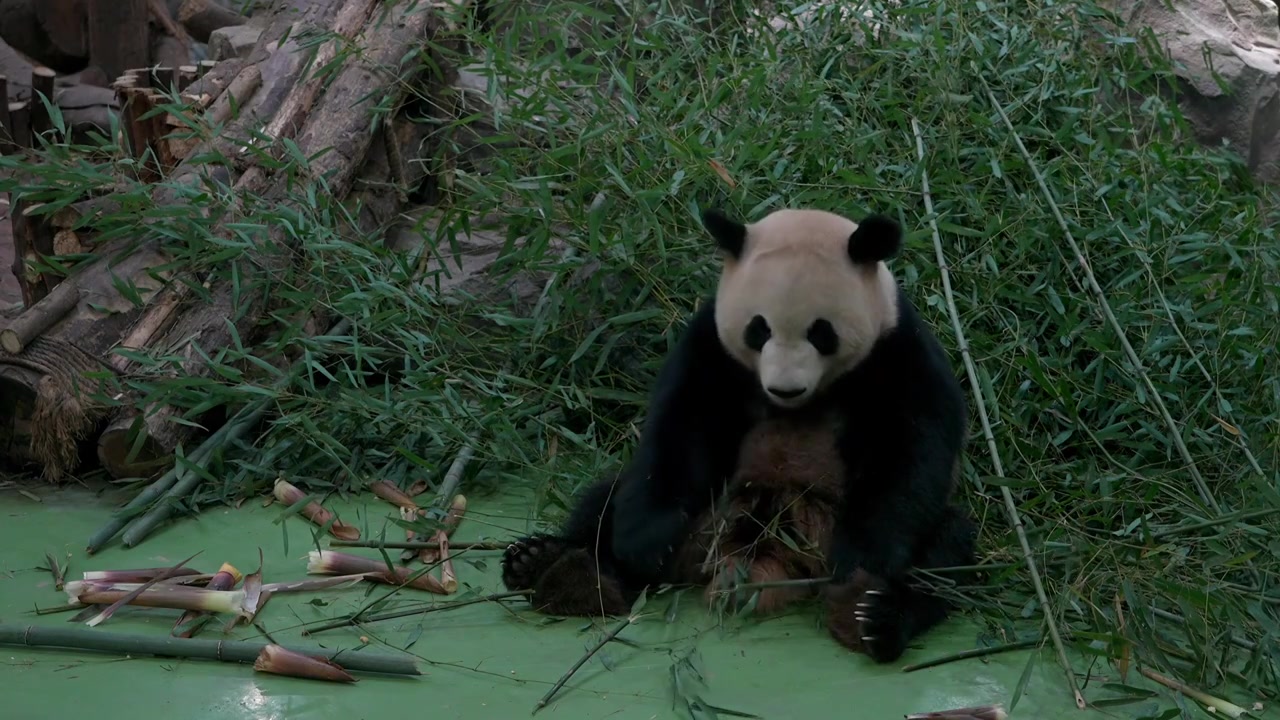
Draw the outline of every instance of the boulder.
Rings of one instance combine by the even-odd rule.
[[[1280,15],[1274,0],[1133,0],[1117,0],[1115,10],[1132,33],[1149,28],[1167,52],[1181,81],[1178,99],[1200,142],[1210,146],[1227,146],[1242,157],[1256,180],[1269,184],[1280,182]]]
[[[209,36],[208,51],[209,58],[216,61],[231,58],[247,58],[254,48],[262,32],[262,28],[252,25],[238,25],[234,26],[223,27],[213,31]]]

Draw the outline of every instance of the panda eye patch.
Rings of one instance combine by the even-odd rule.
[[[812,323],[807,332],[807,339],[821,355],[834,355],[839,347],[839,338],[834,328],[830,322],[820,318]]]
[[[771,337],[771,330],[766,320],[761,315],[755,315],[748,324],[744,332],[743,339],[746,346],[754,352],[760,352],[765,344]]]

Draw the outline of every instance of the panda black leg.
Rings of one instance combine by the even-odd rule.
[[[911,586],[907,579],[889,581],[858,570],[848,581],[828,588],[826,598],[829,630],[835,639],[852,650],[864,652],[878,663],[892,662],[902,655],[910,641],[931,629],[947,618],[950,607],[946,599],[925,589]],[[952,511],[938,531],[918,555],[914,565],[923,569],[974,564],[976,526],[958,511]]]
[[[505,549],[502,559],[502,579],[506,588],[511,591],[533,589],[546,572],[562,557],[569,548],[569,544],[562,539],[548,534],[536,534],[515,541]]]
[[[502,557],[502,580],[508,591],[532,590],[531,604],[537,609],[558,614],[589,614],[600,611],[601,607],[616,608],[622,601],[622,587],[613,577],[611,549],[608,545],[609,527],[606,510],[613,482],[600,481],[587,488],[578,499],[564,527],[557,534],[537,533],[517,540],[508,546]]]

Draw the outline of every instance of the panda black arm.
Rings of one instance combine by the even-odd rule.
[[[750,395],[750,377],[725,353],[716,334],[713,299],[707,299],[695,314],[660,371],[649,404],[638,446],[617,487],[612,505],[612,550],[619,569],[634,582],[644,583],[657,581],[663,563],[687,531],[690,520],[711,504],[732,472],[741,439],[747,428],[746,398]]]
[[[849,474],[844,511],[838,519],[831,557],[833,575],[839,580],[858,568],[887,579],[899,578],[909,571],[917,551],[945,517],[955,481],[959,458],[966,439],[967,411],[963,393],[940,346],[908,308],[899,329],[889,336],[847,391],[851,414],[840,443]],[[868,416],[866,408],[878,408]]]

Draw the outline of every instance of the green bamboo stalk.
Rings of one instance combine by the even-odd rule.
[[[180,468],[176,463],[175,466],[141,492],[123,508],[116,512],[110,520],[91,537],[86,548],[87,554],[93,554],[114,537],[131,520],[137,516],[134,511],[140,511],[149,506],[177,481]],[[203,450],[204,444],[193,453],[192,458]]]
[[[1080,267],[1099,306],[1120,343],[1133,369],[1140,377],[1147,388],[1149,396],[1169,429],[1171,439],[1185,463],[1193,484],[1204,503],[1216,512],[1221,513],[1221,507],[1209,489],[1184,441],[1180,427],[1171,414],[1164,402],[1163,397],[1155,387],[1145,366],[1131,344],[1126,333],[1116,317],[1107,298],[1075,238],[1041,172],[1006,113],[1003,106],[991,90],[983,75],[979,74],[977,78],[982,83],[990,103],[997,112],[1036,181],[1077,263]],[[972,69],[977,72],[978,68],[971,64]]]
[[[990,422],[974,362],[971,356],[951,287],[949,272],[933,207],[927,172],[924,168],[925,156],[923,137],[918,121],[912,117],[911,122],[921,168],[922,190],[926,213],[930,219],[933,242],[938,263],[948,310],[969,381],[974,390],[973,395],[996,475],[1003,478],[1005,474]],[[1074,670],[1069,662],[1040,573],[1034,558],[1019,511],[1008,486],[1002,484],[1000,488],[1007,515],[1015,530],[1047,627],[1051,639],[1078,709],[1084,710],[1088,705],[1076,682]]]
[[[131,548],[146,538],[161,523],[169,517],[178,499],[189,496],[205,478],[192,467],[182,467],[178,473],[178,480],[150,510],[135,519],[124,532],[122,539],[124,545]],[[269,405],[269,399],[264,399],[245,408],[205,441],[191,457],[191,464],[201,467],[217,447],[233,442],[245,434],[262,417]]]
[[[268,643],[245,640],[182,639],[170,636],[153,636],[108,632],[76,627],[52,627],[0,624],[0,645],[103,651],[129,655],[144,654],[173,657],[192,658],[252,664]],[[286,649],[306,654],[325,657],[350,670],[401,675],[421,675],[413,657],[378,654],[363,650],[358,652],[323,648],[317,645],[291,646]]]
[[[158,525],[168,518],[176,504],[177,499],[189,496],[205,478],[193,468],[176,469],[175,481],[161,499],[146,513],[136,518],[125,531],[122,541],[126,547],[133,547],[151,534]],[[193,466],[203,468],[206,460],[217,448],[233,442],[243,436],[265,413],[270,404],[270,398],[265,398],[243,408],[217,431],[206,439],[191,457]],[[275,382],[272,389],[281,390],[293,380],[301,367],[299,363],[292,366],[289,372]],[[351,321],[345,318],[332,325],[327,334],[344,334],[350,327]]]

